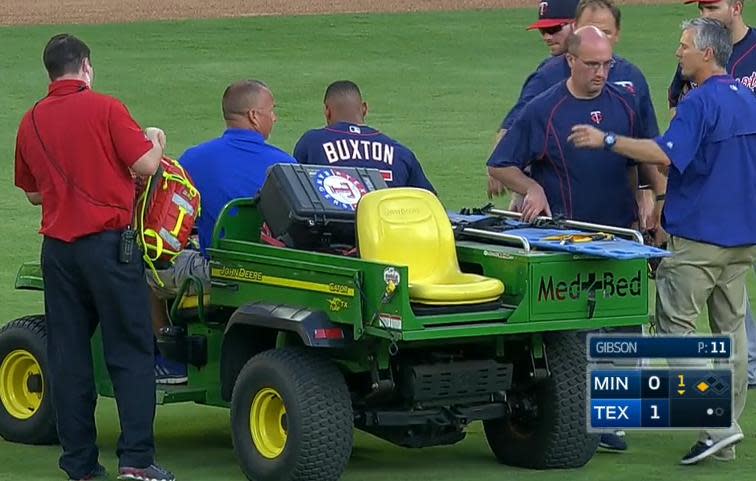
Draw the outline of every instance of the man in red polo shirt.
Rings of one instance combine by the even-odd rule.
[[[89,48],[80,40],[68,34],[54,35],[46,46],[42,57],[51,80],[48,95],[25,114],[18,130],[15,163],[15,184],[25,192],[31,204],[42,205],[42,267],[45,283],[44,293],[51,395],[56,412],[59,437],[63,450],[59,464],[72,480],[105,478],[105,469],[99,464],[94,415],[96,400],[90,342],[95,327],[100,323],[105,357],[117,401],[122,432],[118,443],[119,479],[173,481],[173,474],[155,465],[153,427],[155,405],[154,348],[148,294],[140,252],[129,227],[132,219],[135,194],[134,175],[154,175],[163,153],[165,138],[163,131],[152,127],[143,132],[120,101],[91,91],[93,75]]]

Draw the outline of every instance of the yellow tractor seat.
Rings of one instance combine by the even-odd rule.
[[[359,202],[356,216],[358,245],[361,258],[389,264],[408,266],[410,298],[412,302],[433,305],[479,304],[497,300],[504,291],[504,285],[500,280],[479,275],[461,272],[457,260],[455,240],[451,224],[442,205],[436,196],[427,190],[415,188],[391,188],[369,192]]]

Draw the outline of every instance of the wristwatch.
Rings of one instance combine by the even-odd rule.
[[[617,139],[616,134],[609,132],[610,133],[606,133],[603,139],[604,147],[605,150],[612,150],[616,143]]]

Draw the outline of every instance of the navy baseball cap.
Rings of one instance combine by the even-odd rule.
[[[539,11],[539,17],[538,21],[528,27],[527,30],[556,27],[570,23],[574,20],[577,7],[579,0],[541,0],[538,5]]]

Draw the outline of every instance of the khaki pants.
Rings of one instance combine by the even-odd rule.
[[[733,424],[731,428],[701,432],[701,440],[711,437],[715,442],[725,437],[742,432],[737,422],[745,406],[747,390],[747,340],[744,320],[746,309],[746,276],[756,254],[756,246],[728,248],[693,241],[679,237],[670,237],[668,247],[674,256],[663,259],[657,271],[656,280],[657,293],[656,306],[656,322],[660,333],[683,335],[695,333],[698,316],[706,305],[711,332],[715,334],[731,334],[734,342],[734,360],[733,393],[734,401]]]
[[[156,281],[151,271],[147,270],[145,272],[147,283],[157,297],[161,299],[171,299],[176,297],[179,290],[186,280],[192,277],[196,278],[201,281],[203,288],[203,292],[206,294],[210,292],[210,274],[209,261],[201,255],[199,251],[189,249],[185,249],[178,254],[169,268],[157,271],[158,276],[164,285],[160,286]],[[187,292],[186,295],[197,295],[197,290],[192,283]]]

